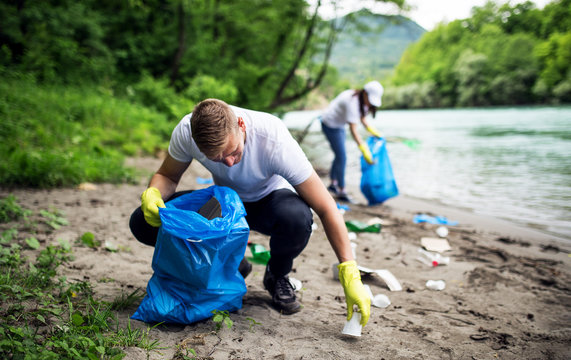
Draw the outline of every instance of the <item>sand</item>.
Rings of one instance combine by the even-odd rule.
[[[373,293],[386,295],[392,304],[385,308],[372,307],[369,324],[363,328],[362,337],[352,337],[340,334],[345,322],[346,308],[342,287],[334,278],[331,267],[336,261],[318,218],[314,218],[316,228],[305,251],[296,259],[291,276],[302,281],[303,289],[298,293],[304,308],[300,313],[286,316],[271,308],[271,299],[262,284],[264,266],[255,264],[253,271],[246,280],[248,291],[243,300],[243,309],[231,314],[234,326],[215,332],[215,324],[211,320],[185,325],[150,329],[149,338],[159,340],[163,349],[149,353],[137,348],[126,348],[126,359],[176,359],[177,350],[193,349],[201,359],[568,359],[571,347],[570,242],[529,229],[455,209],[400,196],[381,205],[369,207],[357,189],[351,189],[357,201],[344,215],[345,220],[367,221],[373,218],[383,219],[381,233],[357,233],[356,259],[362,267],[389,270],[402,285],[402,291],[391,291],[378,275],[363,275],[363,283],[369,285]],[[118,253],[74,245],[75,260],[59,269],[71,281],[89,281],[94,283],[97,297],[107,300],[144,288],[152,274],[151,263],[153,249],[137,242],[130,233],[128,221],[151,174],[161,164],[159,159],[131,159],[130,164],[145,170],[139,183],[134,185],[97,184],[94,190],[66,189],[46,190],[0,189],[0,197],[12,193],[24,207],[36,210],[54,208],[63,212],[70,224],[50,233],[36,234],[43,246],[64,238],[73,243],[86,231],[94,232],[96,240],[107,241],[119,247]],[[416,260],[421,237],[436,237],[437,225],[412,223],[412,217],[417,213],[443,215],[460,222],[459,226],[448,226],[448,240],[452,249],[444,255],[451,257],[448,265],[430,267]],[[196,183],[195,176],[208,177],[207,170],[194,164],[184,177],[179,189],[205,187]],[[446,287],[443,291],[427,290],[426,280],[444,280]],[[136,306],[118,314],[121,325],[126,325]],[[253,232],[249,240],[268,247],[268,238]],[[130,320],[133,327],[146,329],[146,323]]]

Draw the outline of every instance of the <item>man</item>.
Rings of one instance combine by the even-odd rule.
[[[353,258],[346,227],[334,201],[317,175],[301,149],[280,119],[272,115],[231,106],[218,99],[207,99],[198,104],[191,114],[186,115],[174,129],[165,160],[151,179],[148,189],[142,194],[142,205],[131,216],[130,227],[136,238],[145,244],[154,245],[160,223],[157,207],[165,207],[164,202],[183,193],[175,191],[182,175],[195,158],[212,173],[215,184],[229,187],[237,192],[244,204],[247,214],[246,219],[251,229],[270,236],[270,260],[266,268],[263,284],[272,296],[273,305],[286,315],[302,310],[287,276],[292,268],[294,258],[300,254],[307,244],[312,230],[312,208],[321,219],[328,239],[339,261],[339,276],[345,292],[349,319],[353,316],[353,305],[357,305],[362,315],[361,324],[366,325],[370,314],[370,299],[362,284],[356,263]]]

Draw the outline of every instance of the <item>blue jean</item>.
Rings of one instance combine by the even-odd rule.
[[[331,166],[330,175],[332,182],[336,182],[340,188],[345,188],[345,171],[347,159],[345,147],[346,133],[344,128],[331,128],[322,122],[322,130],[329,143],[334,153],[334,159]]]

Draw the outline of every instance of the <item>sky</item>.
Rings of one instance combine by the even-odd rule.
[[[443,21],[448,22],[458,19],[470,17],[472,7],[485,5],[486,0],[405,0],[413,8],[410,10],[401,14],[410,18],[429,31],[434,29],[437,24]],[[389,14],[394,14],[399,12],[394,4],[385,4],[376,2],[373,0],[346,0],[341,2],[344,8],[339,9],[339,13],[344,14],[366,7],[376,13]],[[322,11],[319,13],[326,18],[330,18],[334,12],[333,8],[328,5],[328,1],[322,1]],[[542,8],[551,0],[531,0],[536,4],[538,8]],[[526,1],[524,0],[511,0],[510,3],[513,5]],[[498,3],[503,4],[508,0],[499,0]],[[312,0],[308,3],[316,3],[316,0]]]

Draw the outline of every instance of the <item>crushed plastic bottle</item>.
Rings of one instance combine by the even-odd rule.
[[[442,255],[438,253],[427,251],[421,248],[418,249],[419,255],[416,259],[420,261],[427,265],[435,267],[439,265],[448,265],[450,260],[450,258]]]
[[[370,225],[357,220],[351,220],[345,222],[347,229],[352,232],[362,232],[379,233],[381,230],[381,225],[380,223],[372,224]]]

